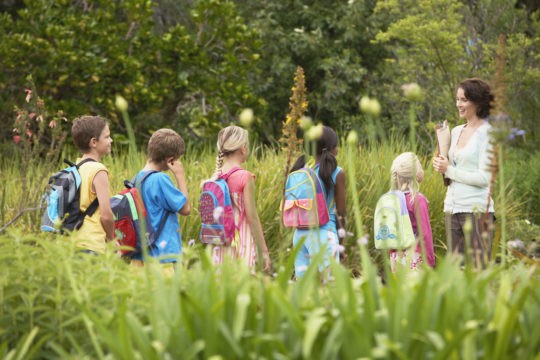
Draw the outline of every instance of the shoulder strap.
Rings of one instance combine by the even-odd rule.
[[[96,197],[82,214],[83,218],[87,216],[92,216],[98,208],[99,204],[97,197]],[[76,164],[66,159],[63,159],[65,163],[71,166],[75,166],[78,170],[84,163],[91,162],[95,162],[97,161],[91,158],[87,158]],[[82,220],[80,224],[82,227]]]
[[[226,180],[234,173],[239,170],[242,170],[242,168],[238,166],[236,166],[231,169],[225,174],[220,175],[218,178]]]

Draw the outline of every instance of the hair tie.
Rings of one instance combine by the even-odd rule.
[[[326,147],[322,149],[322,152],[328,151]]]

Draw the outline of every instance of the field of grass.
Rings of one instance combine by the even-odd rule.
[[[141,269],[130,268],[111,251],[102,257],[77,255],[69,238],[39,234],[40,211],[28,210],[0,236],[0,257],[3,270],[0,279],[0,357],[10,359],[45,358],[89,358],[150,359],[183,358],[244,359],[248,358],[297,359],[363,358],[406,359],[536,359],[540,349],[540,292],[537,267],[512,258],[503,266],[494,264],[483,270],[461,269],[458,259],[445,256],[442,204],[445,190],[440,175],[432,171],[427,158],[423,160],[427,174],[420,188],[429,201],[438,265],[435,270],[426,270],[414,275],[400,273],[388,275],[379,252],[356,241],[364,234],[358,234],[353,219],[352,200],[348,194],[348,231],[353,234],[346,239],[347,261],[346,265],[332,264],[334,282],[320,284],[316,266],[312,266],[300,281],[291,281],[293,266],[292,233],[280,225],[279,200],[284,179],[284,159],[270,149],[256,148],[245,167],[257,176],[257,206],[273,262],[273,274],[252,274],[240,264],[232,263],[215,269],[201,245],[187,246],[189,239],[198,239],[199,223],[197,205],[201,181],[210,176],[215,162],[213,151],[190,149],[183,160],[188,180],[190,197],[195,210],[181,221],[184,250],[179,268],[174,277],[166,278],[155,263]],[[377,199],[389,187],[389,167],[394,156],[407,149],[404,142],[394,140],[377,147],[351,149],[364,232],[371,233],[372,215]],[[1,161],[0,203],[2,207],[1,224],[5,224],[23,210],[36,206],[49,173],[62,165],[32,162],[32,166],[24,166],[15,158],[4,157]],[[123,180],[130,178],[145,162],[142,152],[126,155],[114,155],[103,160],[110,170],[111,192],[120,191]],[[509,196],[505,212],[510,222],[521,217],[520,199]],[[347,149],[342,148],[337,161],[348,172]],[[513,195],[509,186],[506,195]]]

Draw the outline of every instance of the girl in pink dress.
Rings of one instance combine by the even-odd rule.
[[[431,227],[429,216],[428,202],[425,196],[419,192],[419,183],[423,180],[424,174],[422,167],[416,155],[411,152],[407,152],[401,154],[393,160],[391,171],[391,186],[393,190],[399,190],[405,193],[409,215],[414,233],[418,242],[413,248],[402,251],[394,250],[389,250],[391,268],[394,272],[397,264],[405,265],[413,270],[419,269],[423,261],[423,251],[425,251],[425,259],[430,267],[435,267],[435,259]]]
[[[212,257],[215,264],[221,264],[226,256],[237,259],[242,259],[249,267],[253,268],[257,261],[259,249],[262,256],[264,271],[269,271],[271,264],[268,250],[259,217],[256,209],[255,192],[255,175],[248,171],[244,170],[241,166],[246,160],[249,154],[249,143],[247,130],[237,126],[229,126],[219,131],[217,145],[218,152],[215,171],[211,179],[214,180],[220,177],[226,178],[231,198],[234,215],[236,231],[235,237],[230,246],[212,246]]]

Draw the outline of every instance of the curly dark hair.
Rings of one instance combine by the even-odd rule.
[[[478,78],[469,78],[471,79],[466,79],[461,82],[458,87],[459,88],[463,89],[464,93],[466,99],[472,102],[478,106],[477,110],[476,115],[481,118],[485,118],[490,115],[490,111],[493,107],[493,103],[495,98],[488,83]]]

